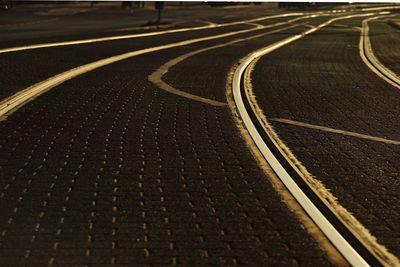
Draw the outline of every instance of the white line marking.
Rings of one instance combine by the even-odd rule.
[[[231,45],[240,42],[257,38],[266,35],[271,34],[292,28],[296,27],[301,24],[294,24],[294,25],[287,27],[282,28],[265,33],[259,34],[245,38],[241,38],[227,43],[220,44],[190,52],[169,61],[163,65],[157,70],[148,76],[148,80],[159,87],[159,88],[171,93],[197,101],[216,106],[224,106],[227,104],[221,102],[205,98],[182,91],[172,87],[166,83],[162,80],[162,76],[168,72],[171,67],[188,58],[194,55],[207,51]],[[268,26],[273,26],[272,24]]]
[[[211,40],[249,32],[260,29],[256,26],[255,28],[226,33],[218,35],[211,36],[193,39],[165,45],[134,51],[111,57],[86,64],[64,72],[29,87],[0,102],[0,118],[9,113],[16,110],[16,108],[20,107],[24,104],[32,100],[36,97],[50,89],[68,80],[90,71],[116,62],[136,56],[156,51],[187,45],[203,41]],[[287,21],[265,26],[264,28],[274,27],[301,19],[311,17],[315,17],[316,15],[306,16]],[[286,14],[281,15],[286,17]]]
[[[369,34],[369,27],[368,23],[369,21],[381,18],[383,16],[378,16],[366,19],[362,21],[362,27],[359,45],[359,49],[360,55],[365,64],[376,74],[381,78],[392,85],[400,89],[400,78],[394,73],[389,69],[382,64],[374,55],[370,41]]]
[[[180,57],[179,57],[167,62],[167,63],[160,67],[159,69],[148,76],[148,80],[157,86],[161,89],[170,93],[190,99],[207,104],[209,104],[215,106],[224,106],[227,104],[225,103],[214,100],[206,98],[179,90],[173,87],[166,83],[162,80],[162,76],[166,73],[167,73],[169,68],[174,65],[178,63],[188,56],[184,55]],[[194,53],[190,53],[188,54],[192,54]]]
[[[63,42],[47,43],[31,45],[15,47],[0,49],[0,53],[6,53],[27,50],[43,48],[73,45],[84,44],[108,41],[127,39],[137,38],[144,37],[153,36],[171,33],[176,33],[188,31],[192,31],[222,27],[231,26],[241,24],[248,23],[270,19],[275,18],[304,15],[304,13],[287,13],[289,14],[284,14],[268,16],[247,20],[239,21],[228,23],[195,27],[170,30],[154,32],[137,34],[125,35],[106,37],[81,40],[69,41]]]
[[[283,123],[288,124],[314,129],[323,131],[328,132],[345,135],[360,138],[369,140],[374,141],[381,142],[389,144],[400,145],[400,141],[398,141],[367,135],[357,133],[353,132],[335,129],[322,126],[314,125],[306,123],[291,120],[287,119],[277,118],[271,118],[270,121],[275,121]]]
[[[355,17],[370,16],[374,13],[370,13],[368,14],[363,14],[351,15],[332,19],[318,26],[303,33],[286,39],[266,47],[253,53],[246,58],[237,69],[235,72],[233,80],[233,95],[240,115],[249,132],[260,151],[288,189],[299,202],[309,215],[325,234],[329,239],[349,262],[351,264],[355,266],[368,266],[364,259],[358,254],[321,213],[308,198],[297,185],[269,149],[258,132],[245,108],[240,91],[241,78],[244,71],[252,61],[281,47],[315,31],[337,20],[347,19]]]

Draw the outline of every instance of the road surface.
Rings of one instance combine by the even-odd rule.
[[[0,143],[0,265],[76,265],[83,266],[116,265],[154,266],[171,264],[182,265],[323,265],[347,265],[351,261],[326,235],[288,191],[254,146],[232,100],[232,77],[241,62],[255,51],[276,44],[282,46],[258,58],[244,82],[250,85],[250,102],[257,106],[257,116],[264,118],[284,152],[302,172],[318,196],[325,196],[328,207],[346,224],[379,264],[398,264],[400,252],[399,115],[400,90],[377,74],[362,60],[359,42],[364,20],[371,17],[380,17],[368,23],[372,53],[384,68],[399,76],[399,31],[396,25],[400,18],[396,9],[369,10],[372,6],[323,7],[319,9],[279,9],[271,4],[225,7],[211,7],[186,3],[182,6],[170,4],[164,12],[167,23],[162,28],[141,26],[156,16],[151,8],[127,10],[104,2],[90,9],[88,2],[64,5],[16,6],[6,14],[0,26],[0,96],[1,100]],[[281,41],[298,35],[299,39],[283,45]],[[117,37],[114,41],[101,38]]]

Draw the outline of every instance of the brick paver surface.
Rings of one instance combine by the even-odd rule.
[[[400,76],[400,22],[399,24],[400,17],[398,14],[397,16],[383,19],[378,21],[372,21],[369,23],[370,29],[370,36],[371,44],[373,51],[375,55],[381,63],[393,72],[398,76]]]
[[[361,33],[353,26],[360,26],[362,19],[352,19],[338,22],[261,58],[252,76],[254,88],[258,103],[262,106],[267,119],[281,118],[393,140],[400,140],[398,119],[400,115],[400,91],[379,78],[364,64],[359,55],[358,44]],[[270,122],[280,137],[296,156],[316,178],[322,181],[343,206],[347,209],[378,238],[378,241],[388,247],[390,251],[396,255],[400,254],[400,213],[399,184],[400,146],[281,123],[271,120]]]
[[[110,65],[68,81],[25,105],[0,124],[0,214],[0,262],[6,266],[13,264],[42,265],[49,264],[72,265],[164,265],[168,264],[193,265],[273,265],[282,266],[305,265],[331,266],[326,256],[284,204],[254,160],[237,130],[228,107],[215,107],[170,94],[159,89],[147,80],[147,76],[167,61],[181,54],[179,48],[168,51],[140,56]],[[248,50],[240,45],[241,51],[238,55],[236,47],[214,52],[225,72],[213,72],[213,62],[206,57],[196,57],[198,65],[206,64],[210,66],[203,78],[223,101],[227,70]],[[178,75],[171,80],[189,80],[196,72],[195,64],[187,75]],[[247,48],[262,47],[268,40],[263,39]],[[106,44],[99,44],[99,53],[105,53]]]

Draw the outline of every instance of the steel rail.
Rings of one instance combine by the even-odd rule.
[[[382,16],[377,16],[375,17],[369,18],[362,21],[362,27],[359,47],[360,49],[360,54],[363,60],[370,69],[374,71],[377,75],[396,87],[400,88],[400,78],[388,68],[381,63],[376,57],[373,52],[372,47],[369,36],[369,27],[368,22],[374,20],[384,17]]]
[[[298,39],[318,30],[337,20],[346,19],[354,17],[369,16],[373,15],[373,12],[368,14],[359,14],[336,18],[330,20],[316,27],[301,34],[293,36],[259,50],[251,54],[239,65],[234,74],[232,88],[233,86],[233,96],[239,113],[250,135],[261,153],[277,175],[306,212],[332,243],[350,264],[354,266],[382,266],[385,264],[372,252],[371,252],[337,216],[331,209],[308,184],[292,163],[288,161],[270,135],[264,130],[263,126],[255,112],[252,108],[244,91],[244,81],[243,77],[248,67],[254,60]]]
[[[192,44],[200,42],[222,38],[250,32],[257,31],[289,24],[296,21],[308,18],[318,17],[320,15],[310,15],[308,16],[303,16],[286,21],[280,22],[259,27],[257,26],[253,28],[204,37],[197,38],[144,49],[137,50],[114,56],[102,59],[76,67],[46,79],[18,92],[4,100],[0,101],[0,121],[6,117],[10,113],[45,92],[66,81],[88,72],[107,65],[136,56],[163,50]]]
[[[96,38],[78,40],[70,41],[49,43],[35,44],[23,46],[5,48],[0,50],[0,54],[13,52],[43,48],[84,44],[100,42],[109,41],[128,39],[138,38],[145,37],[154,36],[172,33],[178,33],[182,32],[202,30],[207,29],[218,28],[243,24],[265,20],[276,18],[280,18],[294,16],[300,16],[306,14],[302,12],[298,12],[296,13],[289,13],[273,15],[267,16],[251,19],[226,23],[194,27],[184,28],[169,30],[153,32],[134,34],[113,36]]]

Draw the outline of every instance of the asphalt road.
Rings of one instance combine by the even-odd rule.
[[[74,68],[99,60],[129,52],[193,39],[230,33],[236,34],[134,56],[90,71],[62,83],[20,107],[0,123],[0,264],[4,266],[17,265],[75,265],[84,266],[113,265],[155,266],[164,265],[230,265],[325,266],[345,264],[323,235],[290,205],[252,155],[227,104],[227,79],[233,66],[251,52],[307,30],[343,13],[328,13],[268,28],[260,27],[287,21],[300,16],[274,18],[257,22],[144,37],[20,51],[0,54],[0,99],[5,99],[32,85]],[[394,255],[400,256],[399,146],[282,123],[273,119],[280,118],[394,140],[400,140],[398,128],[400,91],[375,75],[360,59],[358,45],[362,17],[340,21],[262,57],[252,73],[252,82],[258,103],[281,139],[312,175],[326,186],[344,207],[348,210]],[[246,20],[264,16],[298,12],[312,13],[319,10],[281,10],[269,4],[222,8],[191,4],[166,6],[165,20],[171,23],[163,29],[141,27],[155,15],[151,8],[128,10],[104,3],[93,9],[80,3],[66,6],[17,6],[0,21],[0,48],[177,29]],[[383,20],[371,23],[371,39],[376,56],[394,72],[398,72],[398,31]],[[180,57],[185,57],[169,67],[161,80],[178,91],[172,93],[150,81],[148,77],[165,64]],[[196,99],[193,95],[219,103],[215,105]]]

